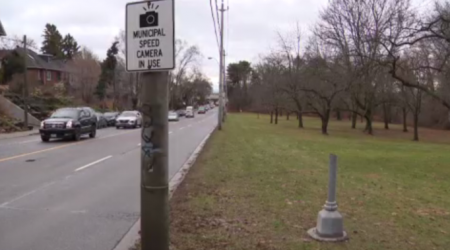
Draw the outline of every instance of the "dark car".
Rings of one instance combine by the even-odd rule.
[[[115,126],[116,120],[117,116],[118,118],[119,113],[117,112],[108,112],[104,113],[104,116],[107,122],[107,125],[110,126]]]
[[[185,109],[181,109],[177,111],[178,116],[181,117],[185,116],[186,114],[186,113]]]
[[[94,114],[97,116],[97,129],[105,128],[109,125],[107,125],[107,121],[106,119],[102,113],[97,112],[97,113]]]
[[[96,123],[97,119],[95,115],[96,114],[92,115],[89,111],[82,108],[62,108],[57,110],[47,119],[41,122],[40,132],[41,138],[43,142],[48,142],[52,138],[70,138],[76,141],[80,139],[81,135],[88,134],[90,138],[94,138],[96,135]]]

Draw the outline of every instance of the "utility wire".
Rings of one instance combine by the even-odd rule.
[[[216,10],[216,17],[218,28],[221,29],[221,25],[223,24],[220,23],[219,14],[219,9],[218,0],[215,0]],[[223,16],[223,11],[222,14]]]
[[[216,42],[219,50],[220,52],[220,47],[218,35],[217,30],[216,24],[216,20],[214,14],[213,5],[212,0],[210,0],[211,15],[212,15],[213,22],[215,34]]]

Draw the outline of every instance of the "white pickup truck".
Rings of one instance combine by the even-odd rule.
[[[195,115],[194,108],[192,106],[188,106],[187,108],[186,106],[186,110],[185,114],[186,118],[191,118],[195,117]]]

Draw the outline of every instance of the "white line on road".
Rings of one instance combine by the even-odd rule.
[[[181,130],[182,130],[186,127],[182,127],[180,128],[178,129]]]
[[[81,167],[76,169],[75,172],[80,171],[87,168],[99,163],[108,159],[112,157],[112,155],[108,156],[93,162]]]
[[[55,183],[54,181],[52,182],[47,183],[40,187],[24,194],[13,199],[5,202],[0,205],[0,208],[4,208],[5,207],[9,204],[24,198],[37,192],[38,191]]]
[[[169,131],[169,134],[172,134],[172,131]]]

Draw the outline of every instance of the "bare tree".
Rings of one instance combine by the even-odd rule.
[[[71,73],[70,85],[72,89],[73,88],[75,96],[79,96],[84,102],[89,104],[93,101],[95,88],[99,80],[101,69],[98,57],[90,50],[86,47],[83,47],[79,53],[68,63]]]
[[[348,87],[345,83],[345,70],[339,62],[341,58],[339,54],[334,54],[328,45],[324,44],[321,40],[313,37],[310,42],[308,49],[305,70],[303,74],[305,79],[299,89],[305,93],[307,104],[309,108],[320,117],[322,123],[321,130],[324,135],[328,135],[328,126],[331,113],[334,108],[337,101],[339,101],[339,97]]]
[[[391,20],[395,19],[397,15],[409,2],[408,0],[368,0],[364,1],[348,0],[332,0],[329,5],[321,14],[321,20],[316,28],[316,35],[329,45],[339,51],[346,66],[349,77],[348,83],[351,95],[366,121],[366,130],[369,135],[373,133],[372,123],[374,110],[377,104],[376,95],[380,86],[376,78],[383,70],[379,62],[384,57],[382,40],[384,36],[391,28]]]
[[[176,66],[175,70],[170,73],[169,92],[170,104],[169,104],[172,109],[175,109],[180,104],[181,98],[180,99],[181,94],[184,90],[183,89],[186,77],[197,67],[202,56],[200,51],[198,47],[194,45],[190,45],[185,41],[177,39],[175,47],[176,49],[175,54]]]
[[[298,128],[304,128],[303,119],[303,112],[304,100],[303,100],[305,96],[304,91],[301,90],[301,85],[303,84],[304,78],[302,78],[302,72],[304,65],[304,60],[301,56],[300,49],[301,34],[298,23],[295,33],[289,34],[286,36],[281,35],[283,34],[278,33],[278,42],[280,47],[281,55],[283,55],[285,68],[286,80],[282,87],[282,88],[285,93],[292,101],[295,105],[296,111],[298,118]]]
[[[282,85],[279,81],[283,81],[283,73],[284,71],[283,58],[280,54],[273,53],[264,57],[260,63],[256,65],[255,70],[257,75],[259,76],[262,89],[261,95],[264,100],[264,106],[270,111],[271,115],[271,123],[278,124],[278,118],[279,112],[283,105],[284,101],[287,97],[284,90],[282,89]]]
[[[11,37],[0,37],[0,49],[4,49],[9,50],[15,49],[17,47],[23,47],[23,37],[20,37],[16,35],[15,35]],[[35,50],[38,51],[39,49],[34,39],[27,37],[27,47]]]

